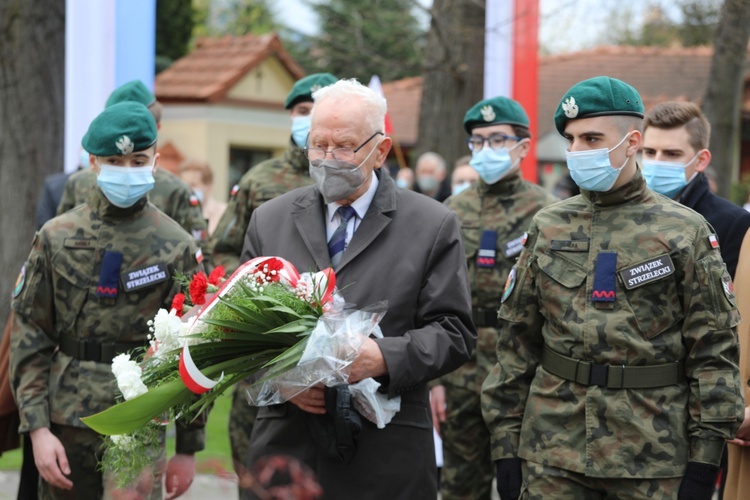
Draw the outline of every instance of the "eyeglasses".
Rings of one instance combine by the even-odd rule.
[[[485,142],[488,142],[491,149],[496,149],[503,148],[507,140],[519,141],[523,139],[521,137],[504,135],[505,134],[493,134],[486,138],[479,136],[472,136],[467,139],[467,144],[470,150],[474,152],[483,149]]]
[[[329,153],[335,160],[346,161],[350,161],[354,159],[355,154],[365,146],[369,142],[378,135],[385,135],[381,132],[376,132],[356,148],[346,147],[335,148],[331,150],[327,150],[322,148],[315,148],[307,147],[303,149],[304,153],[308,160],[323,160]]]

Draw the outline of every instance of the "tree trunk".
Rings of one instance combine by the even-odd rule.
[[[0,281],[0,325],[5,324],[9,311],[9,304],[16,277],[29,252],[35,229],[35,207],[44,177],[63,170],[64,128],[65,27],[65,0],[0,0],[0,113],[0,267],[3,271]],[[93,71],[89,77],[97,77]]]
[[[728,196],[732,184],[737,180],[739,169],[741,100],[744,77],[744,66],[750,32],[750,3],[746,0],[725,0],[722,8],[714,46],[715,52],[713,58],[709,82],[704,101],[704,112],[711,124],[712,129],[710,147],[713,158],[712,165],[717,171],[719,194],[724,197]]]
[[[416,153],[434,151],[444,156],[450,168],[455,160],[469,153],[462,130],[463,117],[468,109],[483,98],[485,17],[485,0],[434,0],[431,10],[431,23],[425,55],[424,77],[419,120],[419,136]]]

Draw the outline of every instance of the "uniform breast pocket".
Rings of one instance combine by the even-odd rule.
[[[684,313],[673,274],[655,281],[648,281],[634,288],[624,290],[627,300],[633,312],[632,316],[635,320],[638,329],[645,339],[652,339],[668,329],[683,319]]]
[[[64,249],[53,255],[51,262],[53,273],[54,298],[57,312],[56,319],[58,326],[62,327],[62,331],[68,330],[72,327],[88,296],[91,280],[90,271],[94,257],[94,250],[82,249]]]
[[[578,263],[562,255],[548,251],[537,259],[538,268],[552,280],[547,280],[537,283],[539,290],[541,312],[548,321],[559,324],[569,321],[576,321],[575,310],[584,310],[584,304],[579,304],[574,308],[575,302],[585,300],[585,289],[584,284],[587,274],[586,270]]]

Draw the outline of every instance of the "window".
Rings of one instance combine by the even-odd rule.
[[[269,150],[247,149],[234,147],[230,147],[228,181],[228,190],[230,193],[234,185],[238,183],[241,177],[255,165],[272,157],[272,152]]]

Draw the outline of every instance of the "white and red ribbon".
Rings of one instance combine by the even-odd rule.
[[[223,372],[218,380],[215,381],[205,376],[199,369],[192,359],[189,350],[189,346],[185,342],[179,361],[179,372],[182,380],[186,387],[192,392],[196,394],[202,394],[209,391],[218,384],[225,377]]]

